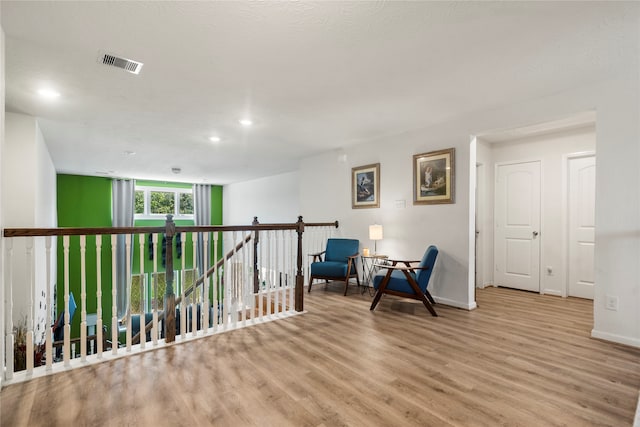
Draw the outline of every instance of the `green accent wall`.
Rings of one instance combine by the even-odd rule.
[[[58,227],[112,227],[112,180],[107,178],[60,174],[57,177],[57,193]],[[79,236],[71,236],[70,241],[69,270],[69,289],[73,293],[78,307],[72,322],[72,337],[79,336],[81,313],[81,282]],[[110,236],[106,234],[103,238],[101,253],[102,311],[103,324],[110,330],[112,312],[111,275],[111,247]],[[95,236],[87,236],[86,267],[86,277],[87,313],[93,313],[97,311],[96,291],[97,290]],[[58,238],[57,277],[57,298],[58,316],[64,309],[63,293],[64,289],[64,262],[63,239]],[[222,225],[222,202],[223,190],[222,186],[212,186],[211,195],[211,224]],[[188,269],[193,268],[193,247],[191,241],[191,233],[187,233],[183,255]],[[148,181],[137,181],[137,184],[171,188],[190,188],[191,184]],[[136,220],[135,226],[164,226],[164,219]],[[140,258],[137,239],[135,240],[132,271],[135,275],[139,271]],[[145,240],[145,272],[153,272],[153,261],[149,260],[147,240]],[[182,259],[178,259],[174,240],[173,260],[175,269],[182,269]],[[195,224],[192,220],[175,220],[176,225],[187,226]],[[218,257],[222,257],[222,241],[220,238],[218,248]],[[165,271],[159,260],[158,271]],[[213,248],[211,247],[211,259],[213,259]],[[158,250],[161,254],[160,241]]]
[[[211,225],[223,225],[223,207],[222,203],[223,199],[223,186],[212,186],[211,193]]]
[[[57,179],[57,211],[59,227],[111,227],[112,223],[111,214],[112,183],[110,178],[106,178],[58,174]],[[72,322],[72,337],[78,336],[81,316],[81,279],[79,245],[79,236],[70,236],[69,272],[69,291],[74,293],[74,298],[78,307]],[[111,245],[109,236],[103,236],[101,255],[102,307],[103,323],[109,325],[111,314]],[[96,273],[96,236],[87,236],[86,270],[87,313],[93,313],[97,312],[96,297],[97,282]],[[57,276],[57,306],[58,316],[64,309],[64,262],[63,239],[58,237]]]

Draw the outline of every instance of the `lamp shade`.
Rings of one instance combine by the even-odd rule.
[[[370,240],[379,240],[383,239],[383,229],[382,225],[375,224],[369,226],[369,236]]]

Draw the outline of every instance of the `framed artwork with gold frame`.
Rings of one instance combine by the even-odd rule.
[[[455,152],[454,148],[453,148],[413,155],[413,169],[414,205],[423,204],[441,204],[454,203],[455,177],[455,161],[454,163]]]
[[[352,209],[365,208],[379,208],[380,204],[380,163],[379,163],[352,168]]]

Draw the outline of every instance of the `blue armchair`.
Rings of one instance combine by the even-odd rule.
[[[327,240],[326,250],[316,254],[309,254],[314,257],[310,269],[310,276],[308,289],[310,293],[312,285],[314,279],[335,280],[340,280],[345,282],[344,296],[348,295],[347,294],[349,279],[355,277],[358,287],[360,286],[356,265],[356,261],[359,249],[359,240],[353,239],[343,239],[333,238]],[[321,258],[324,253],[324,260]]]
[[[65,324],[64,315],[66,313],[62,310],[56,322],[52,325],[53,341],[53,345],[55,348],[55,357],[59,359],[62,357],[62,347],[64,343],[64,328]],[[73,320],[77,307],[74,296],[71,291],[69,294],[69,301],[68,305],[69,309],[69,324],[71,324]]]
[[[389,260],[391,265],[385,266],[373,277],[373,286],[377,291],[374,297],[370,310],[374,310],[380,299],[383,293],[420,300],[434,317],[438,315],[433,307],[436,303],[427,289],[433,268],[438,254],[438,250],[436,246],[431,245],[427,249],[420,262],[415,268],[410,265],[419,261],[407,261]]]

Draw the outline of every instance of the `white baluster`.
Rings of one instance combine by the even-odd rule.
[[[34,277],[33,248],[34,237],[26,237],[26,258],[27,278],[27,282],[29,289],[29,301],[27,318],[26,349],[26,370],[29,375],[33,372],[34,360],[34,335],[33,331],[34,327],[34,321],[33,317],[34,307],[35,282]]]
[[[66,367],[70,366],[70,332],[71,328],[70,325],[69,302],[69,246],[70,240],[69,236],[63,236],[64,272],[64,331],[63,354],[63,360]]]
[[[80,242],[81,286],[80,300],[81,306],[81,323],[80,328],[81,336],[80,334],[81,359],[84,363],[86,360],[87,349],[86,344],[87,333],[86,310],[86,235],[80,235]]]
[[[140,348],[144,349],[146,345],[146,318],[145,314],[146,310],[145,299],[145,288],[144,284],[145,280],[144,268],[145,256],[144,258],[145,240],[145,234],[141,233],[139,236],[139,251],[140,257],[139,264],[140,284],[139,282],[140,290],[140,305],[139,336]]]
[[[280,252],[282,255],[281,271],[280,276],[281,280],[280,287],[280,309],[279,307],[280,314],[284,314],[287,302],[287,242],[285,238],[285,230],[280,230]]]
[[[238,315],[237,289],[239,280],[236,268],[238,260],[237,251],[237,231],[232,231],[233,239],[233,253],[230,274],[231,272],[230,282],[231,286],[229,298],[230,298],[231,318],[233,328],[237,327]]]
[[[209,277],[207,273],[209,269],[209,262],[210,258],[209,253],[209,232],[205,232],[203,237],[204,257],[204,279],[202,287],[203,287],[203,300],[201,304],[202,324],[201,322],[202,330],[202,334],[207,334],[209,330],[209,301],[208,297],[209,291]]]
[[[255,315],[252,308],[253,305],[252,300],[254,300],[253,292],[255,273],[254,268],[255,270],[253,251],[254,253],[255,232],[251,231],[249,232],[250,239],[246,244],[247,248],[246,252],[247,266],[245,269],[245,275],[246,279],[244,288],[243,289],[243,308],[245,324],[247,320],[251,321]]]
[[[130,261],[131,257],[131,235],[126,233],[125,238],[125,254],[126,276],[126,299],[127,303],[126,316],[126,351],[131,352],[132,338],[131,306],[131,265]]]
[[[186,233],[183,232],[181,237],[182,251],[182,281],[181,292],[180,315],[180,328],[181,338],[184,340],[186,337],[186,312],[185,308],[186,304],[186,299],[185,292],[187,283],[186,282],[186,256],[185,249]],[[195,231],[192,235],[192,244],[194,241],[194,236],[196,236]],[[196,257],[194,255],[193,259],[195,264]],[[195,244],[193,244],[194,254],[195,252]],[[192,276],[194,280],[196,278]]]
[[[191,294],[191,336],[194,337],[197,335],[197,318],[198,320],[197,313],[197,286],[194,286],[193,290]]]
[[[193,275],[192,273],[193,280],[190,284],[193,286],[191,290],[192,294],[195,293],[196,288],[195,283],[198,277],[199,272],[197,268],[197,252],[198,232],[194,232],[191,234],[192,246],[192,267]],[[181,332],[184,340],[187,336],[187,332],[189,328],[188,321],[188,311],[189,313],[188,299],[193,297],[188,297],[184,291],[183,293],[183,298],[181,304],[181,310],[180,312],[181,316],[180,320],[181,328]]]
[[[112,320],[111,324],[112,334],[112,354],[116,356],[118,352],[119,328],[117,313],[117,274],[116,261],[117,235],[111,235],[111,246],[112,276]]]
[[[230,277],[229,273],[230,259],[227,259],[226,255],[223,255],[224,258],[223,263],[223,270],[221,279],[221,283],[223,283],[221,299],[222,301],[222,313],[221,324],[223,328],[227,328],[229,319],[228,320],[229,306],[228,296],[230,284],[229,277]],[[223,233],[223,239],[226,237]]]
[[[283,248],[282,246],[283,256],[283,278],[281,292],[281,299],[282,301],[280,313],[283,314],[287,311],[288,307],[288,300],[287,296],[288,292],[288,288],[290,280],[289,273],[290,261],[289,257],[290,253],[289,249],[289,239],[288,241],[289,231],[284,229],[282,232]]]
[[[297,269],[297,235],[292,229],[289,233],[290,237],[290,255],[291,265],[290,269],[291,273],[291,279],[289,285],[289,310],[292,314],[295,310],[294,308],[295,304],[295,298],[294,300]]]
[[[13,331],[13,255],[13,238],[6,238],[2,240],[5,246],[5,251],[7,255],[7,260],[6,264],[8,271],[8,285],[5,290],[6,294],[5,307],[5,320],[6,324],[5,347],[6,355],[5,359],[6,363],[5,379],[9,380],[13,378],[14,366],[14,341],[15,339]]]
[[[246,327],[247,309],[246,298],[248,283],[249,285],[249,271],[252,264],[247,254],[248,252],[248,247],[252,244],[252,240],[245,241],[244,231],[241,235],[243,240],[242,253],[242,277],[239,298],[240,312],[240,316],[242,327]]]
[[[101,264],[102,238],[102,235],[96,235],[96,282],[97,284],[96,289],[97,305],[96,314],[97,354],[98,359],[102,359],[103,345],[103,335],[102,304],[102,295]]]
[[[272,310],[272,297],[271,293],[272,289],[272,269],[273,267],[271,246],[272,242],[271,235],[271,231],[267,231],[267,237],[268,235],[267,244],[267,276],[266,287],[267,303],[266,316],[271,318]]]
[[[194,286],[191,295],[191,336],[194,337],[197,335],[198,331],[197,325],[198,319],[198,314],[197,307],[198,303],[197,298],[198,290],[197,286]],[[203,258],[207,257],[203,254]]]
[[[280,282],[281,278],[280,273],[283,271],[280,267],[281,256],[280,255],[280,240],[278,236],[278,230],[273,230],[274,237],[273,242],[275,246],[274,249],[275,254],[274,263],[276,279],[274,283],[275,285],[274,294],[273,313],[277,315],[279,311],[280,297]]]
[[[158,234],[154,233],[152,238],[153,248],[153,295],[154,301],[152,305],[152,316],[153,320],[151,333],[153,345],[156,346],[158,345],[159,328],[158,325],[158,303],[159,305],[158,293]]]
[[[53,350],[52,345],[52,328],[49,326],[52,325],[51,312],[51,298],[52,300],[51,291],[51,256],[52,236],[46,236],[45,239],[46,267],[46,321],[44,330],[45,340],[45,356],[47,371],[52,369]]]
[[[218,251],[218,241],[219,233],[214,231],[213,235],[214,257],[214,267],[212,284],[213,288],[213,319],[212,323],[214,333],[217,329],[217,326],[219,322],[219,305],[218,282]]]
[[[264,307],[264,300],[263,302],[264,294],[263,283],[265,283],[265,270],[264,265],[265,259],[264,255],[265,251],[264,249],[266,241],[266,235],[267,231],[260,234],[260,239],[258,251],[259,251],[259,261],[258,265],[259,271],[259,283],[257,295],[258,301],[258,311],[257,315],[260,320],[262,319]]]
[[[288,267],[289,263],[288,254],[288,248],[287,233],[286,229],[281,231],[282,239],[282,252],[283,256],[282,269],[282,285],[280,289],[281,295],[281,300],[280,313],[283,314],[285,313],[287,305],[287,297],[288,275]]]

